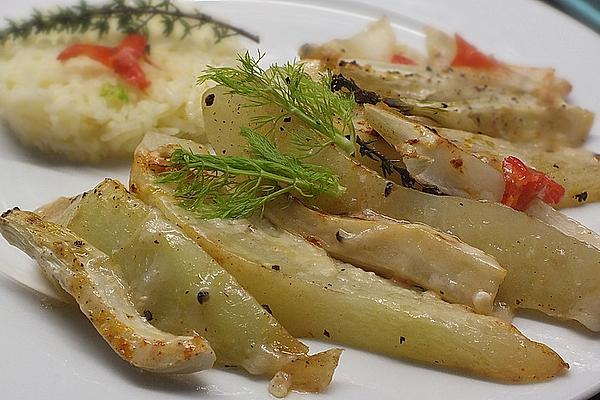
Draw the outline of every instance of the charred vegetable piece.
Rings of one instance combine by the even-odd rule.
[[[177,336],[160,330],[149,324],[147,316],[142,317],[136,310],[134,305],[129,299],[128,286],[121,277],[122,273],[119,266],[104,253],[62,226],[43,220],[34,213],[12,209],[3,214],[0,220],[0,232],[9,242],[37,260],[41,268],[78,302],[81,310],[92,323],[96,329],[120,357],[137,367],[158,373],[189,373],[211,368],[215,360],[215,356],[207,341],[196,333],[186,336]]]
[[[360,267],[367,271],[372,271],[383,277],[418,285],[435,292],[449,302],[463,304],[473,308],[480,313],[491,313],[493,301],[506,272],[493,258],[478,250],[461,242],[454,237],[421,224],[415,224],[398,221],[369,212],[354,218],[329,215],[307,208],[296,200],[288,200],[282,199],[271,203],[265,208],[264,215],[276,226],[303,237],[308,241],[321,247],[333,257]]]
[[[223,269],[205,252],[174,225],[163,219],[156,211],[132,196],[119,182],[106,180],[94,189],[77,197],[58,219],[90,242],[109,253],[124,266],[123,275],[132,288],[132,293],[139,313],[152,315],[151,323],[162,329],[177,333],[202,332],[215,351],[218,365],[240,366],[253,374],[272,376],[285,369],[290,362],[298,360],[313,363],[313,374],[321,374],[324,387],[330,382],[340,354],[329,353],[336,361],[320,369],[307,354],[308,348],[293,337]],[[298,389],[294,382],[305,380],[303,376],[291,376],[291,389]]]
[[[592,330],[600,330],[600,251],[530,216],[501,205],[448,196],[435,196],[398,186],[340,153],[335,147],[331,146],[305,161],[326,166],[339,177],[340,183],[348,190],[341,196],[334,199],[319,197],[312,200],[311,204],[330,214],[345,214],[360,213],[367,208],[396,219],[423,223],[456,236],[468,244],[494,257],[508,272],[498,294],[498,299],[518,308],[534,308],[554,317],[577,320]],[[272,108],[244,107],[245,101],[242,97],[226,95],[227,88],[214,88],[205,94],[214,96],[214,104],[205,109],[206,130],[210,142],[218,153],[223,152],[230,155],[244,154],[244,145],[239,136],[239,127],[252,125],[252,115],[280,112]],[[280,124],[286,131],[275,130],[274,137],[282,151],[293,151],[293,146],[289,141],[289,133],[294,130],[301,132],[303,128],[296,120]],[[214,121],[232,121],[226,125]]]
[[[526,382],[548,378],[564,371],[566,364],[553,352],[543,345],[529,341],[512,327],[499,319],[474,313],[464,306],[447,303],[428,292],[410,290],[355,267],[332,260],[322,250],[291,234],[275,229],[262,220],[203,220],[182,208],[168,185],[157,183],[157,174],[153,171],[157,156],[173,150],[173,142],[199,153],[203,149],[191,142],[158,135],[147,136],[137,149],[130,181],[141,198],[156,206],[208,252],[263,304],[267,304],[275,317],[295,335],[320,338],[350,345],[363,349],[451,368],[506,382]]]

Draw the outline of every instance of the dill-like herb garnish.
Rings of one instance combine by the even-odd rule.
[[[248,149],[252,157],[222,156],[203,154],[195,154],[185,149],[176,149],[171,153],[169,161],[169,170],[160,177],[159,183],[174,184],[176,196],[181,200],[180,205],[204,218],[242,218],[250,215],[278,196],[291,193],[306,197],[321,195],[338,196],[345,192],[345,188],[339,184],[338,179],[327,169],[316,165],[305,163],[292,156],[281,153],[270,139],[248,128],[244,128],[241,133],[248,141]]]
[[[258,127],[266,125],[274,126],[285,118],[296,117],[308,128],[294,137],[294,143],[309,155],[330,144],[334,144],[349,155],[355,152],[355,132],[352,120],[354,101],[351,94],[343,93],[334,93],[330,90],[332,74],[322,74],[318,81],[313,80],[309,74],[305,72],[303,63],[288,63],[282,66],[272,65],[267,71],[258,65],[262,57],[260,53],[255,60],[248,52],[238,57],[238,67],[209,67],[198,79],[199,83],[211,80],[230,89],[230,93],[241,95],[249,101],[248,106],[262,106],[272,104],[282,108],[284,112],[273,115],[262,116],[254,119]]]
[[[216,19],[197,10],[185,11],[174,5],[172,1],[138,0],[132,3],[122,0],[113,0],[109,3],[104,5],[91,5],[84,1],[73,7],[59,7],[54,11],[43,13],[35,9],[30,19],[20,21],[8,20],[8,27],[0,31],[0,44],[9,39],[24,39],[33,34],[56,32],[75,34],[75,33],[96,32],[100,37],[108,33],[113,23],[118,31],[124,33],[145,33],[148,23],[155,18],[159,18],[163,28],[163,35],[168,36],[174,32],[176,26],[181,26],[184,38],[193,30],[208,24],[212,25],[216,43],[232,35],[241,35],[258,43],[259,38],[252,33]]]

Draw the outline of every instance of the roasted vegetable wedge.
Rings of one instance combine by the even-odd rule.
[[[321,338],[397,357],[401,357],[461,370],[489,378],[509,382],[527,382],[548,378],[565,370],[566,364],[546,346],[529,341],[514,328],[499,319],[471,312],[467,307],[447,303],[430,293],[410,290],[355,267],[332,260],[322,250],[291,234],[275,229],[262,220],[203,220],[182,208],[168,185],[157,183],[156,166],[165,163],[164,157],[180,145],[199,153],[206,150],[192,142],[156,135],[147,135],[136,151],[131,177],[131,188],[147,202],[156,206],[210,254],[262,303],[268,305],[274,316],[295,335]]]
[[[467,305],[482,313],[490,313],[499,287],[507,272],[491,257],[481,251],[461,242],[454,237],[435,230],[425,225],[398,221],[368,211],[353,218],[328,215],[307,208],[296,200],[283,199],[268,204],[263,214],[276,226],[303,237],[308,241],[321,247],[333,257],[360,267],[384,277],[415,284],[435,292],[449,302]]]
[[[430,118],[437,126],[483,133],[521,143],[535,142],[552,149],[559,145],[580,146],[589,133],[593,122],[594,114],[587,110],[568,104],[565,99],[571,89],[570,82],[556,77],[552,69],[515,66],[497,60],[480,52],[459,35],[450,36],[433,28],[426,29],[428,57],[423,56],[397,42],[389,22],[385,18],[369,25],[366,30],[349,39],[337,39],[321,45],[307,44],[299,49],[302,60],[318,60],[322,68],[326,68],[353,80],[364,89],[376,92],[392,101],[421,103],[419,107],[413,107],[412,114]]]
[[[454,68],[461,73],[479,75],[490,80],[487,84],[498,85],[534,94],[543,98],[566,98],[572,88],[571,84],[564,79],[557,77],[553,68],[547,68],[527,67],[511,65],[496,60],[491,56],[487,55],[475,48],[458,35],[451,36],[433,27],[427,27],[425,31],[426,35],[427,63],[439,69]],[[477,68],[473,65],[460,67],[453,64],[459,52],[464,54],[459,55],[465,62],[469,52],[471,57],[476,53],[483,54],[483,58],[492,59],[491,68]]]
[[[13,209],[4,213],[0,219],[0,232],[9,242],[37,260],[41,268],[77,301],[82,311],[102,336],[119,356],[137,367],[158,373],[188,373],[211,368],[216,358],[207,341],[196,333],[189,336],[177,336],[157,329],[138,313],[129,298],[127,286],[121,277],[122,271],[107,255],[80,238],[64,227],[42,219],[34,213]]]
[[[593,330],[600,330],[600,251],[579,241],[532,217],[499,204],[476,201],[448,196],[434,196],[394,184],[341,153],[331,145],[307,160],[331,168],[347,191],[338,198],[321,197],[313,199],[313,204],[328,213],[337,214],[360,213],[367,208],[396,219],[424,223],[457,236],[466,243],[492,255],[508,272],[499,292],[498,298],[517,308],[531,308],[559,318],[576,320]],[[243,107],[245,103],[242,98],[226,94],[227,89],[216,87],[205,94],[214,96],[212,105],[205,108],[206,131],[210,142],[218,153],[239,154],[244,153],[244,144],[239,134],[240,126],[252,126],[252,116],[277,112],[277,109],[262,107]],[[280,147],[292,151],[294,147],[290,140],[293,131],[302,132],[303,126],[293,119],[283,123],[272,132]]]
[[[438,135],[436,130],[410,120],[384,106],[376,106],[365,104],[364,109],[365,119],[372,128],[383,137],[385,141],[397,151],[397,158],[402,159],[411,175],[419,182],[437,186],[443,193],[480,200],[489,200],[499,202],[502,198],[505,184],[501,172],[482,161],[470,153],[465,152],[446,139]]]
[[[558,205],[559,208],[581,205],[600,200],[600,160],[597,154],[584,149],[559,148],[554,151],[546,151],[536,144],[522,144],[516,145],[504,140],[457,130],[446,129],[440,128],[437,132],[457,146],[483,160],[499,170],[502,168],[502,160],[510,155],[516,156],[530,166],[547,174],[566,189],[565,195]]]
[[[377,60],[385,62],[402,62],[406,64],[424,63],[424,56],[417,51],[397,42],[394,31],[388,19],[384,17],[368,24],[363,30],[351,37],[346,39],[335,39],[329,42],[322,44],[304,44],[299,50],[299,54],[302,59],[318,59],[332,65],[337,64],[340,59],[353,60],[358,59]]]
[[[367,121],[398,152],[394,158],[401,158],[411,174],[419,181],[437,186],[445,193],[478,200],[505,201],[506,193],[514,190],[518,196],[520,187],[507,188],[502,170],[503,166],[489,160],[484,156],[477,156],[455,144],[439,134],[438,130],[423,125],[398,114],[390,109],[377,106],[365,105],[364,114]],[[544,201],[558,202],[565,189],[546,176],[544,186],[539,187],[537,192],[523,194],[526,199],[521,210],[567,235],[600,250],[600,236],[582,225],[557,211]],[[518,158],[515,162],[522,163]]]
[[[320,376],[321,390],[330,383],[340,353],[330,352],[331,361],[322,367],[307,354],[308,348],[292,336],[224,270],[194,242],[186,237],[176,226],[166,221],[153,209],[134,197],[118,181],[106,180],[93,189],[75,198],[59,219],[86,240],[107,252],[123,266],[124,277],[131,286],[134,299],[139,312],[150,317],[151,323],[163,330],[180,333],[201,332],[209,341],[216,354],[218,365],[241,366],[250,373],[273,376],[293,361],[307,362],[312,368],[311,375]],[[295,382],[306,381],[306,376],[295,376],[290,372],[290,389],[297,389]]]
[[[592,112],[566,103],[561,99],[554,99],[549,102],[532,94],[508,89],[495,87],[484,79],[472,81],[467,73],[452,70],[444,71],[431,71],[421,68],[403,66],[392,69],[380,69],[359,64],[342,62],[334,71],[356,82],[362,89],[373,91],[391,100],[416,100],[413,112],[417,115],[429,118],[436,126],[482,133],[491,136],[522,143],[536,142],[551,150],[559,145],[580,146],[588,136],[595,116]]]

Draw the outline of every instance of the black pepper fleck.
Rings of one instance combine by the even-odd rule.
[[[575,195],[574,197],[579,203],[583,202],[587,200],[588,195],[587,191],[584,191],[580,193]]]
[[[276,271],[279,271],[280,270],[280,266],[278,265],[272,265],[271,268]]]
[[[330,338],[330,334],[325,328],[323,331],[323,335],[329,338]]]
[[[212,106],[214,103],[215,95],[211,93],[205,99],[205,105],[208,106]]]
[[[393,188],[393,183],[391,182],[387,182],[384,191],[384,197],[388,197],[391,193]]]
[[[201,304],[205,303],[209,298],[209,294],[208,290],[200,290],[197,295],[197,301]]]
[[[335,235],[336,239],[338,242],[342,242],[345,240],[350,238],[351,236],[349,233],[343,230],[338,230]]]
[[[144,310],[143,313],[144,318],[148,321],[152,321],[153,320],[153,316],[150,310]]]
[[[269,306],[268,304],[263,304],[262,306],[264,310],[270,314],[271,315],[272,315],[272,311]]]
[[[404,336],[400,336],[399,342],[400,344],[404,344],[406,342],[406,338]]]

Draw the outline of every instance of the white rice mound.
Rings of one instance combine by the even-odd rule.
[[[168,38],[162,36],[158,27],[152,29],[149,37],[151,66],[143,61],[142,66],[151,85],[145,94],[121,80],[116,74],[99,63],[84,57],[74,58],[63,64],[55,58],[65,48],[74,43],[88,43],[115,46],[122,40],[124,34],[112,33],[99,39],[95,34],[75,35],[38,35],[25,40],[11,41],[0,47],[0,116],[20,141],[45,153],[52,153],[71,160],[92,162],[108,158],[120,158],[131,154],[145,133],[151,131],[192,138],[202,132],[201,95],[205,87],[196,86],[196,78],[207,64],[214,66],[232,64],[240,49],[238,40],[233,36],[215,44],[211,27],[206,26],[182,41],[176,33]],[[109,96],[100,96],[107,84],[118,85],[127,89],[129,102],[116,101]]]

